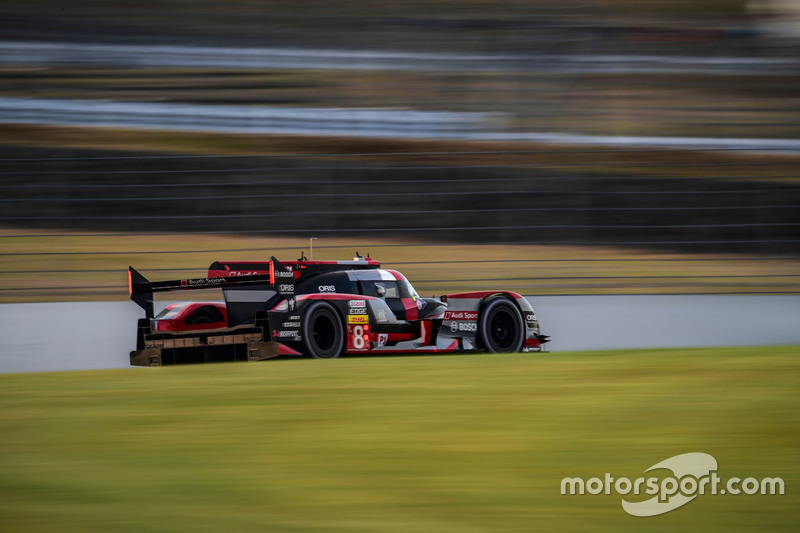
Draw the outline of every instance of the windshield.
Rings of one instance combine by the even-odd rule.
[[[419,295],[407,280],[393,280],[391,281],[373,281],[361,282],[362,292],[365,295],[392,299],[403,298],[418,299]],[[378,287],[382,288],[380,293]]]
[[[401,293],[402,297],[417,299],[419,298],[419,296],[411,284],[407,280],[403,280],[399,282],[401,289]]]

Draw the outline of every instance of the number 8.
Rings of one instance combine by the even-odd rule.
[[[365,346],[365,341],[363,335],[364,331],[362,325],[358,325],[353,328],[353,345],[355,349],[363,349]]]

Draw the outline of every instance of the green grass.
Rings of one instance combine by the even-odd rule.
[[[794,347],[691,350],[664,350],[532,355],[353,358],[332,361],[294,360],[168,368],[8,375],[0,376],[0,529],[7,531],[532,531],[739,530],[797,531],[800,475],[800,348]],[[781,476],[787,485],[784,496],[702,496],[681,509],[659,517],[633,519],[622,511],[619,496],[560,496],[560,480],[567,476],[641,476],[646,468],[670,456],[695,451],[707,452],[718,459],[720,478]]]

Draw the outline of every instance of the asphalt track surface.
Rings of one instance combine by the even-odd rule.
[[[557,357],[559,352],[578,350],[599,350],[651,348],[783,345],[800,344],[800,329],[796,326],[800,313],[800,295],[672,295],[666,296],[556,296],[531,298],[545,332],[555,339],[547,345],[550,354],[533,356]],[[0,309],[0,373],[117,368],[129,368],[129,351],[135,347],[135,328],[142,311],[132,302],[83,302],[64,303],[3,304]]]

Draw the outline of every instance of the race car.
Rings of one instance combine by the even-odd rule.
[[[137,332],[137,350],[131,352],[131,364],[147,366],[227,360],[258,360],[283,355],[303,355],[315,358],[335,358],[345,355],[387,353],[431,353],[481,350],[491,352],[539,351],[549,339],[540,332],[538,319],[530,303],[521,295],[508,291],[484,291],[450,294],[437,298],[422,298],[404,276],[396,270],[381,268],[379,261],[357,255],[352,261],[310,261],[304,258],[294,261],[233,262],[217,261],[210,266],[206,278],[151,282],[133,268],[129,268],[129,289],[132,299],[145,310],[146,317],[140,320]],[[221,287],[226,302],[196,302],[172,304],[156,317],[153,312],[153,292]]]

